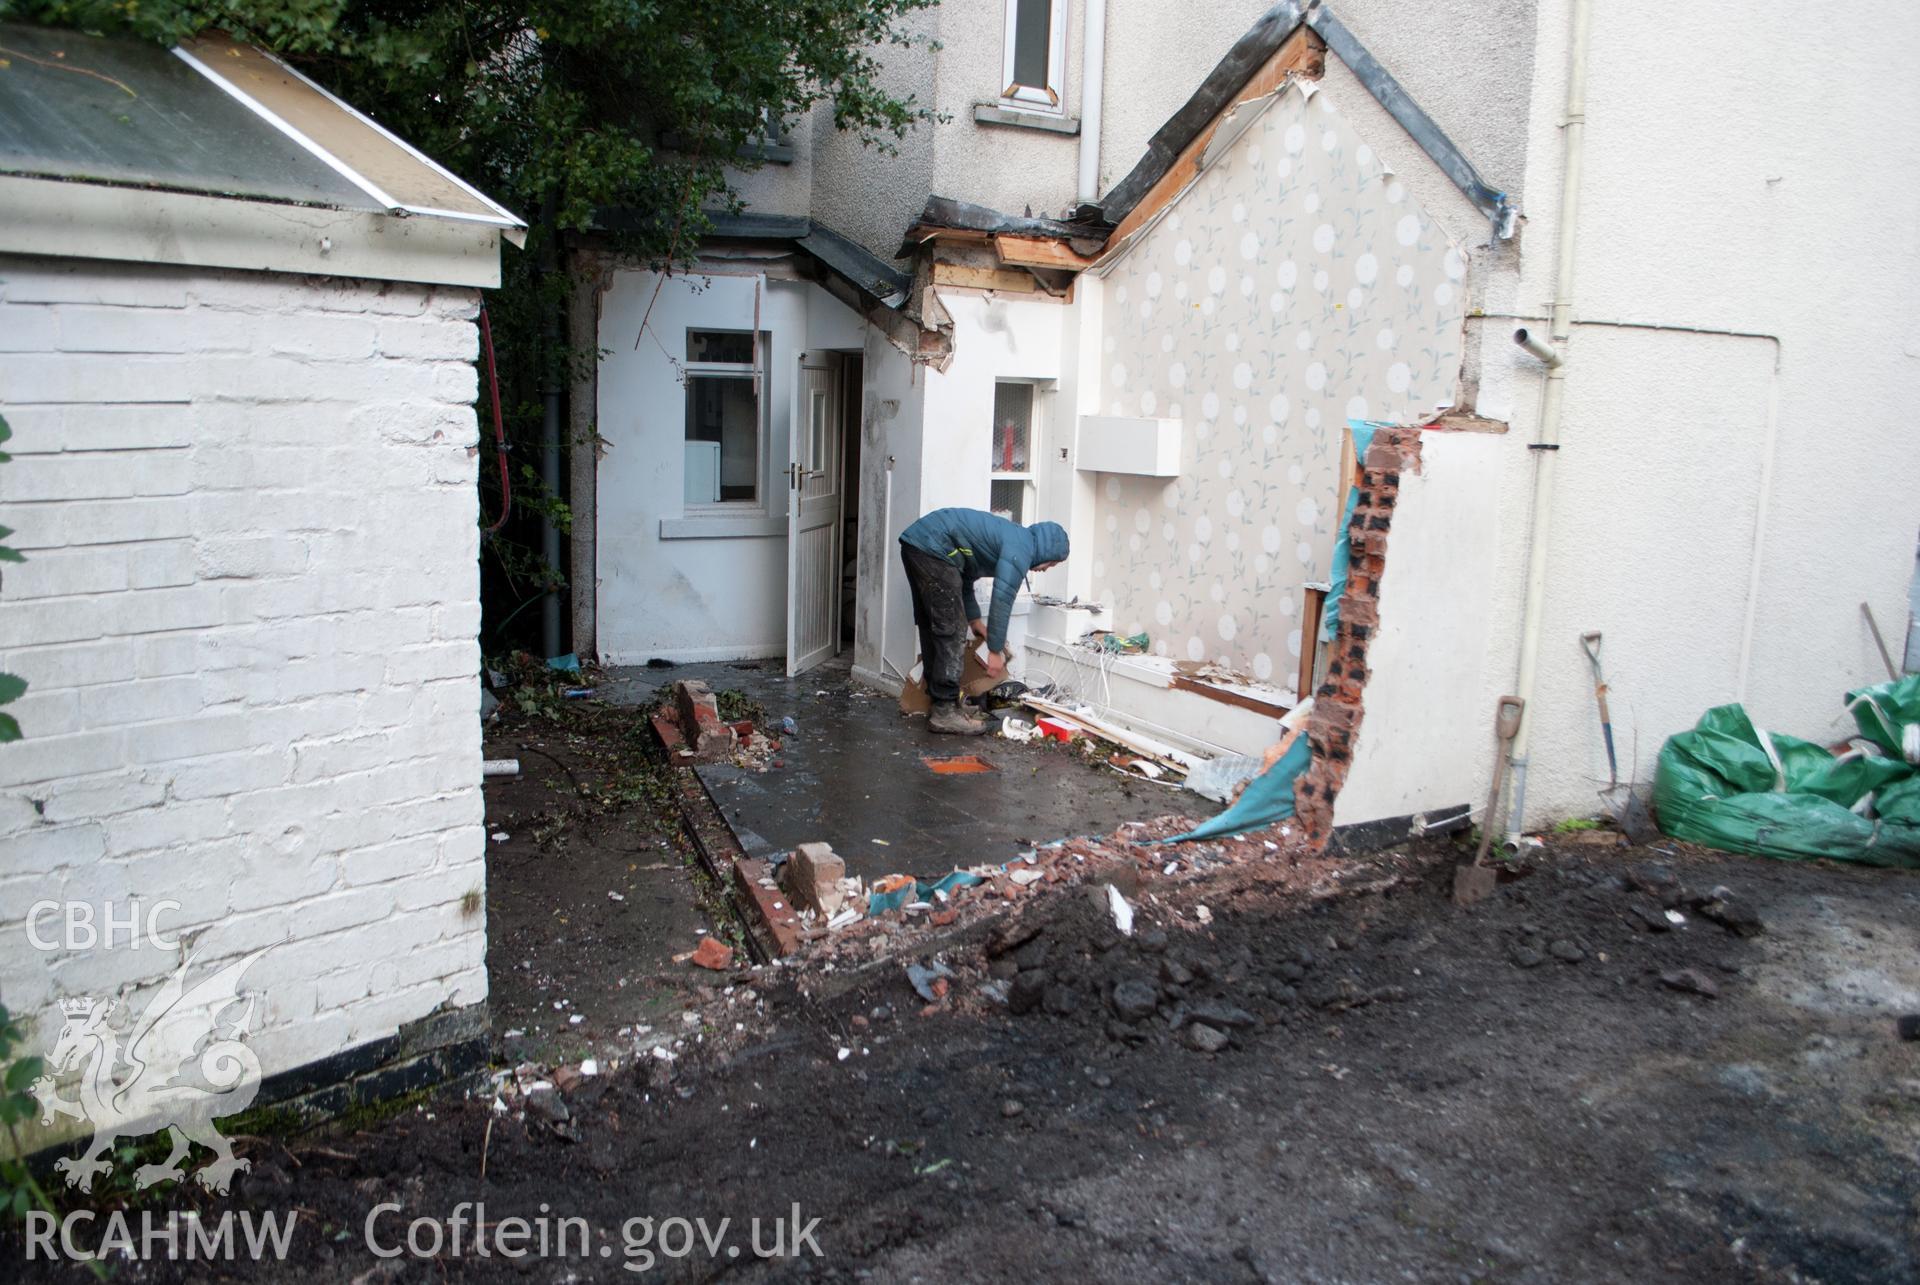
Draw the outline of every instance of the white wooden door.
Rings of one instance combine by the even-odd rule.
[[[790,437],[791,459],[787,474],[789,500],[787,674],[799,674],[837,653],[840,632],[842,483],[839,361],[834,354],[802,354],[797,412]]]

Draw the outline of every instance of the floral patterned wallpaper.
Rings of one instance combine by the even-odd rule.
[[[1466,259],[1320,93],[1289,85],[1107,275],[1101,404],[1109,415],[1174,417],[1183,421],[1183,469],[1176,479],[1105,475],[1098,490],[1092,583],[1123,632],[1149,632],[1156,653],[1184,660],[1214,660],[1288,688],[1300,649],[1299,614],[1304,583],[1328,579],[1337,509],[1333,490],[1347,418],[1416,421],[1452,399],[1459,363]]]

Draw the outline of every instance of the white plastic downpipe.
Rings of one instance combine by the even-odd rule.
[[[1086,0],[1085,11],[1078,168],[1078,200],[1083,203],[1096,202],[1099,197],[1099,173],[1107,0]]]
[[[1547,574],[1547,557],[1566,363],[1565,343],[1570,335],[1580,183],[1584,146],[1585,107],[1591,0],[1571,0],[1566,108],[1563,125],[1563,180],[1558,222],[1556,279],[1549,334],[1552,347],[1542,354],[1540,341],[1523,329],[1515,333],[1516,342],[1547,364],[1535,451],[1534,499],[1529,544],[1529,560],[1516,693],[1524,703],[1521,725],[1511,747],[1512,795],[1507,838],[1516,845],[1522,832],[1531,728],[1536,716],[1534,693]]]

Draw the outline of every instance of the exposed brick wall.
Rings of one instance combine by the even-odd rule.
[[[1401,473],[1419,468],[1421,437],[1418,427],[1378,428],[1363,460],[1355,509],[1348,530],[1350,557],[1346,588],[1339,604],[1339,622],[1323,684],[1318,689],[1306,732],[1312,751],[1312,764],[1295,784],[1296,812],[1308,840],[1318,848],[1332,836],[1334,802],[1348,773],[1364,714],[1363,695],[1368,676],[1367,651],[1379,621],[1379,588]]]
[[[39,951],[26,940],[26,913],[37,900],[183,902],[159,922],[202,967],[271,944],[245,980],[262,994],[251,1042],[269,1075],[381,1037],[434,1010],[484,1000],[484,916],[471,898],[484,884],[478,705],[474,290],[0,256],[0,407],[14,430],[14,462],[0,465],[0,516],[29,561],[0,569],[0,666],[31,681],[15,710],[28,738],[0,750],[0,1001],[36,1024],[35,1044],[59,1030],[59,998],[130,994],[159,980],[179,959],[167,950]]]

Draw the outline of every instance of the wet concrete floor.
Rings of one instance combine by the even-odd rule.
[[[730,765],[703,765],[697,773],[749,856],[768,857],[806,842],[828,841],[853,873],[869,878],[895,872],[934,877],[956,867],[1009,860],[1039,843],[1080,834],[1109,833],[1122,822],[1211,808],[1190,794],[1086,763],[1076,751],[1000,738],[935,736],[923,718],[904,719],[894,698],[854,683],[845,657],[788,680],[779,661],[692,664],[663,669],[611,668],[600,694],[611,701],[639,704],[680,678],[702,678],[716,691],[737,689],[766,708],[767,722],[783,743],[778,766],[762,772]],[[923,760],[975,754],[993,770],[962,774],[938,774]],[[785,716],[798,726],[795,735],[778,730]]]

